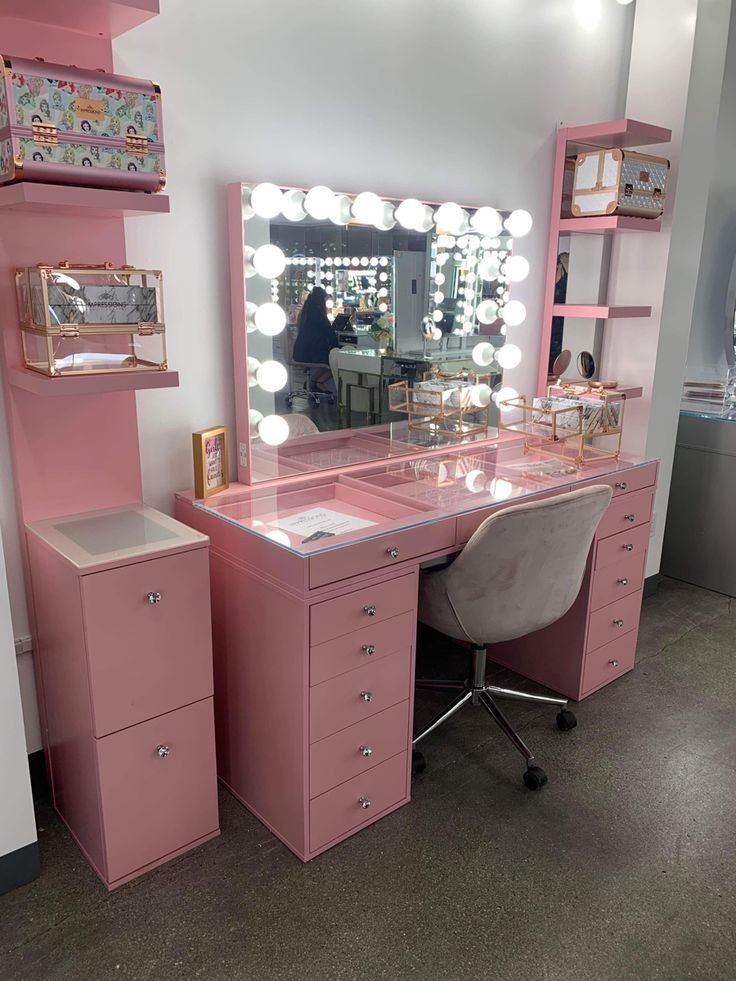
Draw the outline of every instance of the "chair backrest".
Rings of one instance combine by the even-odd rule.
[[[590,549],[598,524],[612,497],[611,487],[596,485],[539,501],[519,505],[499,512],[485,520],[447,571],[445,581],[448,598],[458,620],[467,636],[479,644],[495,643],[520,637],[553,623],[569,610],[579,593]]]

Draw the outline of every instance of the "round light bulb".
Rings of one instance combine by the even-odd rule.
[[[360,263],[361,267],[366,267],[369,265],[369,261],[368,257],[364,256],[360,258]]]
[[[255,312],[254,319],[255,325],[258,330],[266,336],[275,336],[282,332],[286,326],[287,318],[286,313],[279,304],[273,302],[260,305]]]
[[[379,196],[372,192],[367,191],[359,193],[354,200],[352,206],[352,213],[356,220],[363,224],[375,224],[381,220],[383,216],[383,202]]]
[[[507,344],[496,350],[496,361],[503,369],[512,369],[516,367],[521,363],[522,357],[521,349],[517,345],[511,344]]]
[[[376,294],[380,297],[387,297],[388,295],[388,289],[385,287],[383,287],[378,290],[378,294]]]
[[[526,306],[520,301],[512,300],[504,305],[501,315],[504,323],[511,327],[518,326],[523,323],[526,317]]]
[[[431,330],[431,338],[434,340],[441,340],[443,335],[442,331],[439,327],[435,326]]]
[[[515,238],[525,236],[532,229],[532,217],[526,210],[519,209],[512,212],[505,221],[504,225],[509,234]]]
[[[258,425],[258,433],[262,441],[267,444],[276,446],[281,444],[289,437],[289,427],[287,421],[280,416],[274,415],[268,415],[263,418]]]
[[[465,477],[465,486],[470,493],[480,493],[484,488],[484,483],[485,483],[483,471],[475,469],[468,472]]]
[[[262,363],[256,372],[256,379],[258,384],[264,391],[273,393],[281,390],[287,383],[288,377],[286,369],[281,363],[273,360],[269,360]]]
[[[282,199],[281,212],[287,220],[294,221],[301,221],[306,217],[307,213],[304,206],[305,194],[302,190],[294,189],[285,192]]]
[[[436,266],[440,268],[444,266],[450,258],[449,253],[445,252],[441,252],[437,254],[435,262],[436,262]]]
[[[451,235],[445,234],[440,234],[437,238],[437,244],[438,248],[449,249],[454,248],[456,241],[455,237]]]
[[[272,183],[265,182],[257,185],[252,189],[250,197],[250,204],[255,214],[265,219],[269,219],[273,218],[281,212],[283,201],[283,193],[279,187]]]
[[[493,394],[493,400],[502,412],[511,410],[515,408],[514,406],[505,406],[500,403],[513,399],[517,399],[519,395],[518,391],[512,387],[508,386],[504,386]]]
[[[304,206],[308,214],[316,220],[324,220],[328,218],[334,194],[328,187],[321,185],[317,185],[309,190],[305,197]]]
[[[468,219],[467,214],[459,205],[454,202],[447,202],[439,207],[435,213],[434,218],[438,227],[454,235],[462,234],[466,228]]]
[[[443,311],[438,309],[433,312],[432,317],[435,322],[439,323],[443,320],[445,315]]]
[[[379,266],[384,267],[388,265],[389,261],[389,259],[385,256],[383,256],[379,258],[378,262]]]
[[[387,282],[388,280],[388,274],[385,272],[381,272],[378,277],[379,281],[382,282]]]
[[[494,237],[500,234],[503,227],[503,223],[500,215],[493,207],[485,206],[480,208],[471,216],[470,221],[471,227],[484,236]]]
[[[511,256],[505,260],[503,270],[506,277],[510,282],[520,282],[527,278],[530,270],[530,266],[528,260],[522,256]]]
[[[396,218],[401,226],[408,230],[416,230],[423,220],[424,205],[419,200],[411,198],[403,201],[397,206],[395,214]]]
[[[494,354],[494,348],[489,342],[481,342],[474,347],[472,353],[472,359],[474,363],[482,367],[486,367],[490,365],[493,360]]]
[[[381,313],[384,313],[388,311],[388,305],[384,302],[380,302],[378,308]]]
[[[263,418],[263,414],[257,410],[251,409],[248,413],[250,434],[253,438],[258,435],[258,427]]]
[[[336,194],[331,199],[328,210],[328,217],[335,225],[347,225],[351,219],[351,199],[346,195]]]
[[[444,273],[439,272],[434,276],[434,281],[437,286],[441,286],[446,282],[446,278]]]
[[[433,299],[436,305],[441,305],[445,298],[442,292],[438,290],[433,295]]]
[[[283,273],[286,265],[286,258],[282,250],[277,246],[268,244],[258,247],[253,255],[252,260],[253,266],[258,274],[264,278],[271,279],[278,277]]]
[[[256,373],[260,366],[260,362],[255,357],[247,356],[247,367],[248,387],[254,387],[257,383]]]
[[[479,408],[484,408],[489,406],[492,398],[492,389],[488,384],[482,383],[472,387],[471,392],[471,401],[473,405]]]
[[[476,315],[479,322],[486,325],[493,324],[498,318],[498,306],[493,300],[483,300],[478,306],[476,310]]]
[[[489,485],[489,489],[490,493],[495,499],[500,501],[508,499],[511,495],[513,491],[513,485],[508,481],[502,478],[493,478]]]

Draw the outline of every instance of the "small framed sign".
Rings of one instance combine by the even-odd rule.
[[[204,499],[229,487],[229,467],[227,429],[225,426],[192,433],[193,447],[195,498]]]

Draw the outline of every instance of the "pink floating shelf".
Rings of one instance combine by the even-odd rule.
[[[169,199],[166,195],[104,189],[33,183],[27,182],[0,187],[0,208],[28,213],[67,215],[75,214],[81,217],[118,218],[170,213]]]
[[[672,130],[639,121],[625,118],[592,125],[566,128],[565,135],[568,143],[587,145],[608,148],[617,147],[621,148],[650,145],[671,142]]]
[[[65,378],[50,378],[32,370],[15,368],[10,370],[8,380],[11,386],[42,396],[97,395],[114,392],[179,387],[179,373],[171,370],[100,375],[76,376]]]
[[[560,218],[559,223],[559,234],[574,233],[582,233],[603,234],[624,231],[657,232],[661,231],[661,219],[650,219],[625,216],[593,216],[577,218]]]
[[[622,395],[629,399],[633,399],[642,397],[644,389],[640,386],[627,386],[623,385],[617,387],[615,391],[617,395]],[[549,391],[550,395],[557,396],[564,396],[566,393],[564,387],[560,386],[550,386]],[[576,384],[576,381],[571,381],[571,384]]]
[[[88,35],[116,38],[159,14],[160,10],[159,0],[66,0],[62,3],[57,0],[3,0],[2,15],[66,29]]]
[[[552,308],[552,316],[561,317],[603,319],[634,318],[645,318],[651,315],[652,310],[651,306],[618,306],[596,305],[554,304]]]

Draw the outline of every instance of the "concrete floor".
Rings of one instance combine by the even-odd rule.
[[[428,770],[415,781],[412,803],[304,867],[230,796],[222,794],[222,837],[108,895],[47,805],[38,810],[43,871],[38,881],[0,899],[0,979],[19,979],[349,979],[635,979],[734,978],[736,931],[736,612],[728,598],[665,580],[656,595],[645,602],[636,671],[578,706],[579,728],[568,735],[555,731],[552,713],[507,702],[507,707],[550,775],[550,784],[538,795],[522,788],[520,760],[481,710],[464,712],[425,742]]]

